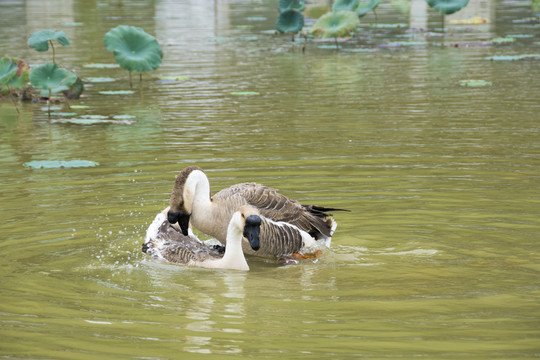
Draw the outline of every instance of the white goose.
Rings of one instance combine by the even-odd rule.
[[[171,197],[168,216],[169,223],[179,223],[183,233],[187,234],[189,222],[195,228],[215,238],[223,243],[227,243],[227,227],[232,215],[240,206],[248,204],[256,208],[260,212],[262,221],[260,232],[260,249],[256,251],[243,242],[243,249],[245,253],[268,257],[285,257],[292,254],[310,255],[318,252],[321,244],[329,246],[333,234],[337,225],[327,212],[333,210],[342,210],[301,204],[280,194],[274,189],[253,183],[246,183],[238,184],[222,190],[211,197],[209,180],[203,170],[196,166],[191,166],[182,170],[176,178]]]
[[[227,243],[223,253],[223,247],[209,246],[190,236],[183,235],[179,227],[169,223],[166,215],[167,209],[157,215],[155,219],[148,229],[142,251],[155,258],[164,259],[176,263],[202,267],[243,270],[250,270],[242,250],[242,240],[244,235],[256,251],[259,247],[259,233],[261,222],[258,211],[250,206],[243,206],[234,212],[228,224],[226,237]]]

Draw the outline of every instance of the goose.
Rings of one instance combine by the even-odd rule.
[[[179,227],[168,222],[166,214],[167,209],[158,214],[148,229],[142,251],[155,258],[164,259],[176,263],[209,268],[244,270],[250,270],[241,247],[243,236],[247,238],[251,246],[256,251],[259,247],[259,233],[261,222],[257,209],[248,205],[244,205],[234,212],[228,224],[226,237],[227,241],[225,249],[220,246],[210,246],[191,236],[184,235]]]
[[[167,214],[168,221],[172,224],[178,223],[184,234],[188,233],[189,224],[204,233],[213,237],[223,243],[227,244],[227,225],[237,207],[248,204],[258,209],[262,221],[260,231],[260,249],[256,251],[244,242],[243,247],[244,253],[264,257],[285,258],[292,255],[299,256],[307,256],[319,253],[322,245],[330,246],[331,238],[337,226],[328,211],[348,211],[340,209],[328,208],[311,205],[303,205],[279,193],[275,189],[254,183],[241,183],[222,190],[211,197],[209,180],[204,171],[198,166],[191,166],[182,170],[176,177],[169,203]]]

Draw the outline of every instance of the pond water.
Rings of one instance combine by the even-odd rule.
[[[449,25],[444,47],[435,32],[410,33],[407,28],[362,28],[355,41],[340,44],[340,51],[328,47],[331,43],[290,41],[290,37],[267,34],[276,21],[275,1],[13,1],[0,1],[1,54],[23,58],[32,65],[50,60],[51,53],[39,53],[26,47],[26,39],[35,31],[50,28],[66,31],[72,45],[56,48],[56,62],[73,69],[84,79],[110,76],[115,82],[86,82],[85,97],[70,104],[89,107],[69,110],[62,102],[56,112],[74,112],[78,115],[47,115],[45,103],[19,103],[20,117],[5,98],[0,104],[0,339],[0,358],[85,359],[162,359],[218,357],[334,359],[350,357],[456,359],[532,358],[540,356],[540,81],[539,60],[491,61],[486,57],[540,53],[538,18],[532,20],[530,2],[488,2],[489,25]],[[339,225],[330,248],[317,261],[307,260],[297,265],[250,257],[251,272],[219,271],[183,267],[153,260],[140,251],[146,229],[157,212],[166,207],[176,172],[195,163],[207,171],[213,192],[236,183],[256,180],[302,202],[348,209],[352,212],[334,214]],[[129,90],[127,71],[84,67],[88,63],[115,63],[103,44],[103,35],[118,24],[139,25],[159,40],[165,56],[158,71],[134,77],[134,95],[102,95],[100,91]],[[98,162],[100,166],[85,168],[29,169],[22,165],[28,161],[80,159]],[[58,121],[85,115],[128,118],[134,123],[82,125]],[[385,1],[377,10],[379,24],[409,23],[413,21]],[[413,17],[430,28],[439,26],[439,16]],[[471,78],[492,83],[483,87],[463,87],[458,83]],[[515,35],[512,44],[489,45],[490,39]],[[159,80],[160,75],[182,77],[175,80]],[[361,22],[374,23],[374,17],[368,14]]]

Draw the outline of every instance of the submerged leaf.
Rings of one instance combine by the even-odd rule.
[[[28,40],[28,46],[38,51],[43,52],[48,50],[49,46],[49,41],[56,40],[61,44],[65,46],[71,45],[64,31],[47,30],[44,30],[33,33]]]
[[[143,72],[157,69],[160,65],[162,60],[163,54],[160,46],[156,39],[151,35],[145,32],[142,28],[124,25],[120,25],[105,34],[104,40],[107,50],[112,51],[118,64],[123,68],[129,71]]]
[[[35,161],[25,162],[23,165],[28,168],[34,169],[51,168],[67,168],[88,167],[94,167],[99,165],[99,163],[94,161],[84,160],[73,160],[69,161],[55,160],[49,161]]]
[[[289,9],[280,13],[276,21],[276,28],[279,32],[283,33],[287,32],[292,33],[297,33],[303,28],[304,24],[304,18],[302,14],[298,11],[293,9]]]
[[[336,38],[350,35],[359,24],[358,17],[355,12],[349,11],[341,11],[337,12],[332,12],[325,15],[318,19],[310,31],[317,36],[325,38],[332,37]]]
[[[49,90],[54,93],[70,89],[68,88],[77,81],[77,75],[65,69],[60,68],[55,64],[51,63],[47,63],[34,68],[30,74],[30,81],[33,86],[42,89],[41,96],[48,96]]]
[[[462,9],[468,4],[469,0],[426,0],[429,6],[433,8],[440,13],[446,15],[452,14]]]

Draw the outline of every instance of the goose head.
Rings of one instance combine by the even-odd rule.
[[[200,178],[206,178],[206,176],[201,168],[193,165],[182,170],[176,177],[175,183],[172,192],[169,205],[170,205],[167,215],[168,221],[172,224],[179,223],[180,226],[184,235],[188,236],[188,227],[196,191],[198,180]]]
[[[260,247],[259,236],[260,232],[260,228],[262,221],[259,215],[260,215],[257,209],[249,205],[245,205],[240,207],[231,220],[231,224],[237,226],[241,231],[243,236],[248,240],[250,245],[253,250],[257,251]]]

